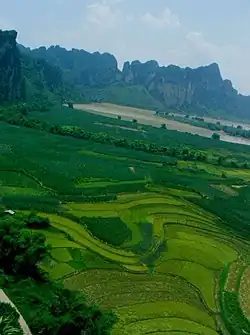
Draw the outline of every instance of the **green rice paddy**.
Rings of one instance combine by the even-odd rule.
[[[111,335],[179,334],[221,335],[227,328],[232,335],[242,334],[249,329],[246,319],[249,315],[248,283],[249,271],[242,271],[250,266],[248,235],[250,218],[248,213],[250,170],[228,168],[204,162],[190,162],[179,160],[177,166],[162,165],[161,155],[133,151],[104,144],[47,134],[4,124],[1,129],[2,140],[12,146],[12,152],[0,156],[0,196],[2,208],[12,208],[17,211],[36,211],[38,215],[48,217],[51,224],[50,228],[43,230],[47,243],[51,248],[48,256],[41,266],[54,281],[58,281],[68,288],[84,293],[86,299],[105,308],[114,310],[117,315],[117,321]],[[175,135],[161,135],[161,129],[146,131],[160,145],[176,140]],[[97,200],[92,198],[101,195],[113,195],[115,200]],[[124,136],[125,130],[114,134],[112,127],[106,127],[111,135]],[[143,140],[141,133],[131,132],[134,140]],[[213,150],[212,157],[216,156],[216,148],[209,149],[205,141],[202,150]],[[189,138],[190,143],[200,144],[200,138]],[[91,129],[91,116],[85,119]],[[228,192],[232,187],[235,191],[233,196]],[[33,143],[35,135],[36,149]]]
[[[218,227],[215,216],[189,202],[190,194],[181,193],[181,197],[173,194],[172,190],[165,190],[165,194],[150,193],[120,196],[117,200],[111,203],[68,203],[66,208],[76,219],[85,216],[93,219],[103,217],[107,221],[116,218],[122,221],[131,232],[131,240],[119,246],[108,244],[94,236],[88,228],[74,220],[47,213],[38,213],[49,217],[53,228],[53,232],[45,232],[48,243],[52,245],[51,260],[47,261],[46,268],[54,279],[63,280],[66,287],[75,290],[83,291],[91,302],[95,302],[104,308],[111,308],[117,313],[118,321],[111,334],[144,334],[152,332],[171,332],[176,333],[187,332],[201,334],[216,334],[218,320],[215,315],[219,312],[218,293],[218,284],[221,272],[226,265],[237,260],[239,256],[238,244],[233,245],[230,239],[222,238],[223,230]],[[146,233],[142,230],[149,226],[153,228]],[[100,221],[98,235],[101,236],[102,226]],[[148,248],[139,248],[143,244]]]

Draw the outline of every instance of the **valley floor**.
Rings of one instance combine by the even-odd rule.
[[[139,123],[147,125],[152,125],[156,127],[160,127],[163,123],[167,124],[168,129],[173,130],[177,130],[181,132],[186,132],[192,134],[201,136],[211,138],[215,131],[213,131],[199,127],[169,119],[167,116],[165,117],[156,116],[154,111],[150,111],[131,107],[128,107],[106,103],[96,104],[75,104],[74,108],[78,110],[86,111],[97,114],[104,115],[110,117],[114,117],[121,116],[125,120],[130,120],[137,119]],[[224,133],[225,132],[220,132],[220,136],[222,141],[247,145],[250,145],[250,140],[245,138],[231,136]],[[210,122],[216,122],[216,120],[208,118],[207,120]],[[234,124],[234,122],[225,121],[224,124]]]

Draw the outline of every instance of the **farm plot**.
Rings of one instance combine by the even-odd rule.
[[[139,261],[135,254],[130,251],[127,251],[112,247],[98,240],[91,235],[83,226],[76,223],[71,220],[54,215],[50,214],[38,213],[42,216],[47,216],[51,221],[53,227],[57,229],[57,230],[66,234],[76,243],[80,245],[84,248],[86,248],[98,254],[99,254],[105,258],[118,262],[126,264],[137,264]]]
[[[117,334],[130,335],[130,334],[141,335],[153,333],[156,331],[160,332],[164,331],[169,333],[173,332],[174,333],[184,332],[193,334],[208,335],[217,335],[218,333],[214,330],[208,327],[202,325],[198,323],[180,318],[170,317],[172,318],[157,318],[153,320],[145,320],[130,324],[125,326],[122,330],[122,332],[117,332]]]
[[[160,263],[156,268],[156,272],[159,273],[171,274],[185,279],[194,286],[200,291],[203,298],[209,308],[214,311],[216,310],[216,305],[214,296],[215,284],[215,277],[213,271],[212,271],[197,263],[194,263],[190,261],[176,260],[171,260]]]
[[[215,322],[212,317],[205,312],[184,302],[168,301],[158,301],[156,302],[150,302],[142,304],[137,304],[129,306],[122,307],[118,309],[117,314],[119,318],[119,324],[115,327],[114,332],[115,330],[123,327],[124,325],[134,323],[142,320],[146,320],[158,318],[162,318],[177,317],[181,315],[183,319],[194,321],[198,323],[202,324],[210,328],[216,329]]]
[[[241,279],[240,284],[239,294],[240,304],[244,314],[248,319],[250,322],[250,267],[247,267],[244,271],[243,275]]]
[[[237,251],[226,244],[226,240],[224,243],[215,237],[204,235],[200,229],[199,235],[195,229],[176,225],[165,228],[166,243],[167,249],[156,262],[156,271],[160,273],[169,273],[180,276],[188,281],[200,291],[204,300],[210,309],[216,310],[215,297],[214,299],[215,283],[219,271],[227,264],[237,259],[238,255]]]
[[[220,302],[221,315],[224,323],[228,331],[233,335],[248,334],[250,331],[249,304],[249,277],[249,267],[246,267],[242,259],[237,262],[233,262],[232,264],[225,266],[221,274],[220,279],[219,304]]]
[[[29,177],[22,172],[16,171],[9,171],[0,169],[0,196],[12,195],[19,196],[17,195],[24,196],[32,196],[46,195],[47,191],[36,181],[30,177]]]
[[[212,247],[204,243],[200,243],[195,241],[189,241],[178,239],[169,239],[167,242],[167,251],[161,259],[161,261],[166,260],[176,259],[181,260],[191,261],[204,266],[211,269],[216,270],[220,270],[224,265],[223,261],[219,256],[219,251]],[[213,254],[217,257],[210,258]]]
[[[101,270],[90,270],[85,272],[75,275],[65,279],[65,286],[74,290],[85,290],[90,301],[95,301],[102,306],[112,308],[118,310],[121,308],[129,308],[129,306],[136,307],[138,304],[162,302],[173,301],[189,304],[200,310],[207,311],[201,302],[198,293],[185,281],[180,278],[168,275],[148,274],[133,274],[128,272]]]
[[[113,330],[112,335],[126,334],[172,333],[194,332],[198,334],[216,335],[216,328],[213,313],[217,313],[216,293],[218,276],[225,265],[236,260],[238,256],[238,249],[233,247],[233,242],[216,225],[216,217],[188,201],[186,197],[168,193],[160,194],[146,192],[139,194],[121,194],[116,201],[108,203],[69,203],[63,206],[72,215],[72,220],[50,214],[46,214],[50,219],[53,227],[59,234],[54,231],[45,232],[47,239],[52,245],[51,258],[47,266],[52,278],[64,280],[65,287],[73,290],[84,291],[89,301],[97,303],[102,307],[114,309],[118,317],[118,321]],[[80,222],[73,221],[74,217]]]

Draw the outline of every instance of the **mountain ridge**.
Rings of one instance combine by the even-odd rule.
[[[150,95],[157,103],[156,111],[163,111],[168,109],[203,115],[217,114],[219,115],[224,114],[246,118],[250,117],[247,112],[250,110],[250,96],[245,96],[239,93],[233,86],[231,81],[227,79],[223,79],[218,64],[214,63],[193,69],[189,67],[182,68],[176,65],[160,66],[157,61],[151,60],[143,63],[138,60],[124,62],[122,69],[119,69],[117,60],[114,55],[106,52],[102,53],[98,52],[90,53],[85,50],[72,49],[68,50],[57,45],[46,48],[42,47],[32,50],[28,48],[26,52],[34,57],[40,57],[45,59],[50,63],[59,67],[63,71],[65,76],[73,85],[82,86],[82,91],[84,95],[84,87],[100,89],[112,85],[121,85],[121,91],[124,84],[131,87],[139,85],[145,88]],[[104,91],[103,98],[98,94],[96,99],[89,99],[98,102],[104,101],[111,102]],[[119,103],[119,99],[117,99],[116,103]]]
[[[41,47],[34,49],[28,48],[21,45],[16,45],[16,31],[11,32],[0,32],[12,41],[12,58],[16,56],[16,62],[6,65],[3,61],[3,55],[9,52],[6,48],[6,39],[4,44],[0,37],[0,72],[5,74],[4,80],[1,84],[3,89],[9,80],[13,80],[13,89],[16,93],[17,98],[21,99],[24,94],[22,90],[25,90],[25,96],[30,98],[41,95],[57,97],[89,102],[110,102],[143,108],[150,108],[158,112],[166,112],[170,110],[179,111],[189,114],[221,116],[244,118],[250,118],[250,96],[245,96],[239,93],[233,86],[231,80],[223,79],[218,64],[214,63],[193,69],[189,67],[182,68],[176,65],[160,66],[157,61],[151,60],[143,63],[138,60],[124,62],[123,67],[119,70],[117,58],[110,53],[90,52],[73,48],[69,50],[59,46]],[[16,65],[16,72],[22,74],[17,81],[11,74]],[[24,77],[26,85],[24,89],[21,83]],[[29,92],[33,94],[27,94],[27,87]],[[4,92],[9,92],[5,87]],[[9,70],[9,78],[6,77]]]

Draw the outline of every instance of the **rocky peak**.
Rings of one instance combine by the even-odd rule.
[[[19,52],[17,48],[16,37],[17,39],[17,32],[13,30],[9,31],[4,31],[0,30],[0,103],[12,101],[22,98],[23,92],[23,85],[21,73],[21,61]]]

